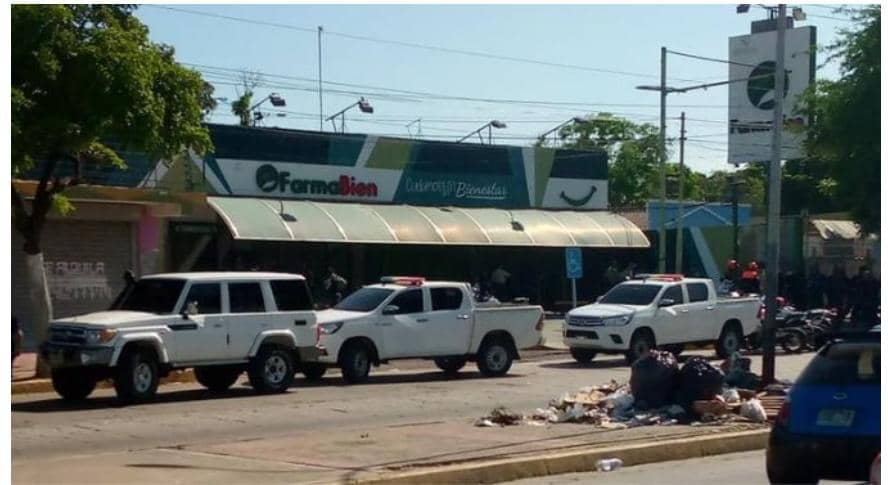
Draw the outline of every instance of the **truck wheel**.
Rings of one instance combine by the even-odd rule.
[[[676,357],[677,357],[683,352],[684,348],[684,344],[672,344],[668,345],[663,345],[661,350],[667,351],[671,353]]]
[[[320,381],[325,374],[327,369],[326,365],[314,363],[302,363],[301,371],[305,377],[307,381],[315,382]]]
[[[651,350],[655,348],[654,338],[650,331],[640,330],[634,333],[630,341],[629,349],[625,354],[627,362],[630,366],[632,364],[642,356]]]
[[[366,381],[369,374],[371,363],[371,351],[365,344],[358,342],[354,342],[344,349],[340,358],[340,365],[344,380],[350,384],[362,383]]]
[[[55,391],[65,400],[71,401],[82,400],[89,396],[96,386],[96,380],[89,374],[81,369],[53,369],[51,374],[52,384]]]
[[[513,359],[508,345],[501,340],[492,340],[484,345],[478,353],[477,362],[478,368],[483,375],[487,377],[498,377],[506,374],[511,367]]]
[[[114,385],[118,399],[125,403],[147,401],[155,397],[159,381],[157,360],[153,353],[141,350],[132,350],[127,352],[119,359],[116,375],[114,379]]]
[[[796,331],[788,331],[784,337],[780,341],[781,348],[788,353],[800,353],[806,348],[807,344],[804,333]]]
[[[249,363],[248,372],[249,382],[256,392],[262,394],[281,393],[286,391],[292,383],[294,376],[294,367],[291,352],[283,348],[266,344]]]
[[[194,368],[195,377],[197,381],[211,392],[216,393],[226,392],[237,380],[243,369],[220,366],[204,366]]]
[[[440,357],[434,359],[436,366],[448,375],[455,375],[464,367],[467,362],[465,358],[453,357]]]
[[[719,358],[725,359],[729,357],[734,353],[739,351],[743,345],[743,337],[742,332],[738,330],[737,326],[733,324],[728,324],[723,329],[716,345],[716,353]]]
[[[581,364],[589,364],[597,356],[597,352],[588,349],[574,348],[570,348],[570,353],[573,358],[577,362]]]

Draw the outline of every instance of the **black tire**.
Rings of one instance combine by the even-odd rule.
[[[264,394],[282,393],[288,390],[293,381],[295,371],[291,352],[284,348],[272,345],[264,345],[250,362],[248,368],[248,375],[250,384],[257,393]]]
[[[51,373],[51,377],[53,388],[64,400],[71,401],[83,400],[91,394],[95,388],[96,384],[95,378],[87,372],[82,369],[53,369]]]
[[[723,328],[716,345],[716,353],[719,358],[725,359],[729,357],[735,352],[740,351],[744,345],[744,340],[742,332],[736,324],[726,324]]]
[[[783,350],[788,353],[799,353],[807,348],[807,339],[803,332],[789,331],[780,339],[780,345]]]
[[[436,366],[448,375],[456,375],[466,364],[466,359],[459,357],[439,357],[434,359]]]
[[[684,350],[684,344],[670,344],[668,345],[664,345],[660,348],[671,353],[677,358]]]
[[[202,367],[195,367],[194,372],[196,380],[211,392],[216,393],[221,393],[226,391],[235,383],[242,372],[242,369],[223,366],[206,366]]]
[[[642,356],[652,349],[655,349],[655,342],[654,337],[649,330],[637,330],[632,336],[628,350],[625,355],[628,364],[631,365]]]
[[[477,357],[477,367],[484,376],[489,377],[497,377],[505,375],[510,368],[513,362],[513,358],[510,346],[502,339],[492,339],[482,345]]]
[[[346,383],[351,384],[356,384],[366,382],[368,378],[372,360],[372,352],[368,345],[360,342],[353,342],[346,347],[342,352],[339,362],[343,377]]]
[[[588,349],[576,348],[570,348],[570,353],[575,361],[581,364],[588,364],[592,362],[596,356],[597,352],[593,350]]]
[[[810,471],[810,465],[786,462],[780,463],[772,463],[775,459],[767,456],[766,470],[769,482],[772,484],[817,484],[820,480],[815,476],[811,476]]]
[[[158,363],[154,352],[134,349],[126,352],[119,359],[114,379],[114,385],[118,399],[125,403],[149,401],[155,397],[159,382]]]
[[[303,363],[301,367],[301,371],[307,380],[312,382],[316,382],[321,380],[327,371],[327,367],[325,365],[316,363]]]

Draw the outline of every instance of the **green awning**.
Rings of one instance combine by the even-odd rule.
[[[512,211],[500,209],[385,205],[225,197],[208,197],[208,202],[225,223],[236,240],[262,240],[388,244],[436,244],[563,247],[648,248],[650,243],[639,228],[621,216],[606,212],[590,212],[525,209]]]

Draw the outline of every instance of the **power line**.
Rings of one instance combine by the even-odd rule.
[[[671,50],[667,50],[668,53],[680,56],[694,59],[728,64],[754,68],[759,67],[756,65],[750,64],[733,61],[722,59],[708,57],[692,54],[675,51]]]
[[[329,31],[325,29],[324,34],[330,36],[336,36],[349,39],[433,51],[514,62],[518,62],[545,66],[600,73],[642,78],[659,79],[657,75],[580,65],[547,61],[541,60],[459,49],[402,41],[386,39],[334,31]],[[307,33],[316,34],[317,30],[312,28],[225,15],[182,8],[149,4],[144,5],[144,7],[159,9],[232,21],[261,25]],[[689,82],[701,82],[695,79],[671,78],[675,80]]]

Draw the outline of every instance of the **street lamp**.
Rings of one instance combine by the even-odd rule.
[[[578,117],[573,117],[565,121],[553,128],[539,135],[538,139],[540,142],[542,144],[550,134],[557,132],[562,128],[570,124],[587,124],[589,120],[576,116]]]
[[[266,117],[260,112],[253,112],[266,101],[270,101],[274,107],[285,107],[286,103],[285,99],[277,93],[271,93],[249,108],[249,113],[251,113],[253,118],[253,126]]]
[[[480,140],[481,140],[482,145],[484,141],[481,132],[486,128],[488,131],[488,144],[492,144],[492,128],[503,129],[507,127],[506,123],[498,120],[492,120],[479,128],[471,132],[457,141],[459,143],[467,139],[473,135],[478,134]]]
[[[361,97],[358,101],[337,112],[324,120],[326,121],[330,121],[333,126],[334,132],[336,132],[336,127],[335,118],[341,117],[340,129],[341,134],[345,132],[345,112],[357,106],[361,112],[369,114],[374,113],[374,109],[366,99]]]

